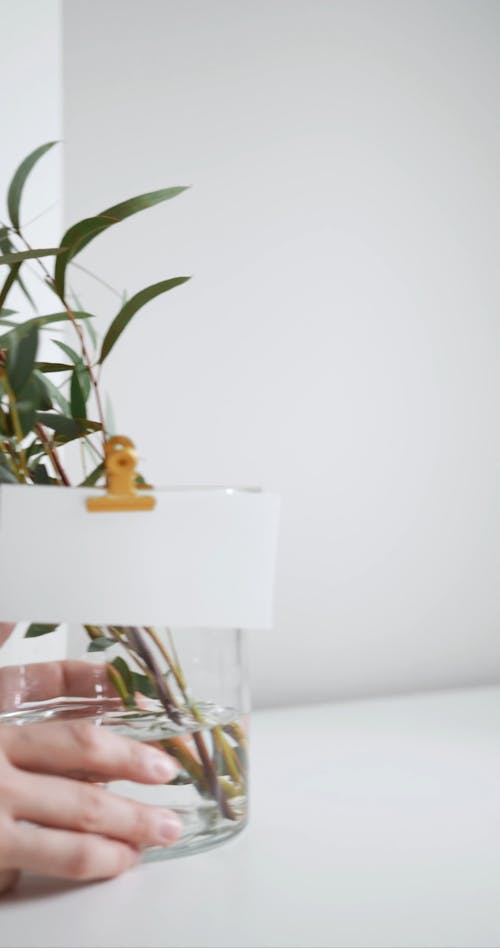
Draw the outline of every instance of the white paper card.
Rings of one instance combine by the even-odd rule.
[[[272,625],[273,587],[278,528],[279,496],[255,491],[211,488],[155,490],[156,506],[153,511],[88,513],[84,502],[88,496],[103,496],[98,489],[67,489],[41,486],[1,485],[0,490],[0,621],[73,622],[95,624],[268,628]]]

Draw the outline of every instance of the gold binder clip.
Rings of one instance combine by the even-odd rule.
[[[107,441],[105,447],[105,467],[107,478],[107,492],[105,496],[87,498],[86,503],[87,509],[92,512],[152,510],[157,500],[151,495],[140,494],[137,489],[136,478],[136,468],[138,457],[134,444],[129,438],[122,436],[114,436]]]

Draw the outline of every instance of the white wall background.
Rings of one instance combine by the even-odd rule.
[[[72,0],[64,5],[65,183],[67,223],[138,192],[172,184],[193,184],[190,193],[111,230],[86,251],[81,261],[129,293],[167,276],[194,273],[194,281],[144,309],[114,353],[106,379],[113,396],[119,427],[137,440],[148,476],[163,483],[256,483],[282,491],[283,512],[275,634],[253,638],[251,649],[256,703],[271,704],[495,680],[500,654],[500,432],[500,290],[498,277],[500,202],[500,6],[495,1],[361,0],[252,0]],[[117,309],[115,298],[80,274],[76,282],[107,322]]]
[[[0,221],[8,222],[5,199],[8,184],[16,168],[29,152],[45,142],[62,139],[62,17],[60,0],[0,0],[0,28],[2,40],[0,62],[1,141],[0,156]],[[60,240],[62,222],[62,150],[56,146],[33,170],[25,191],[21,209],[21,224],[32,246],[55,246]],[[54,297],[36,274],[36,267],[24,265],[23,276],[38,307],[50,306],[47,312],[54,311]],[[23,313],[30,313],[30,308],[23,294],[13,290],[8,302],[9,308],[18,308]]]

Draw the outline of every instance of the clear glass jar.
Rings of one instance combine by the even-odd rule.
[[[178,760],[181,770],[174,783],[153,787],[123,781],[108,784],[111,791],[146,803],[174,809],[182,818],[184,829],[180,840],[171,847],[155,847],[146,851],[146,858],[168,857],[205,848],[231,836],[243,828],[247,819],[249,693],[244,638],[242,630],[111,626],[62,626],[49,632],[47,626],[31,627],[28,639],[26,624],[14,627],[0,626],[0,722],[19,726],[34,721],[80,719],[164,749]]]

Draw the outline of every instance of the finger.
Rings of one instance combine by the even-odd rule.
[[[4,623],[0,622],[0,646],[7,640],[13,630],[15,625],[11,623]]]
[[[49,774],[65,774],[77,772],[83,776],[100,774],[106,780],[119,779],[130,780],[147,784],[159,784],[168,782],[176,777],[180,769],[176,760],[165,752],[129,738],[121,737],[108,730],[84,721],[35,723],[16,727],[9,725],[0,726],[0,742],[10,762],[20,769]]]
[[[4,870],[0,872],[0,894],[10,891],[16,884],[19,877],[19,871],[15,870]]]
[[[61,696],[74,697],[107,697],[118,698],[117,694],[108,678],[106,668],[89,662],[67,660],[6,667],[0,670],[0,693],[18,685],[22,689],[23,701],[39,701]]]
[[[112,877],[120,874],[140,861],[140,853],[135,849],[122,842],[111,840],[95,835],[29,826],[18,823],[13,826],[11,835],[10,862],[14,869],[30,871],[48,876],[82,881]]]
[[[17,819],[21,819],[46,826],[101,835],[124,841],[136,847],[173,844],[179,837],[182,830],[181,821],[174,812],[154,806],[150,806],[116,796],[101,788],[65,778],[22,773],[18,771],[15,777],[12,796],[11,815]]]

